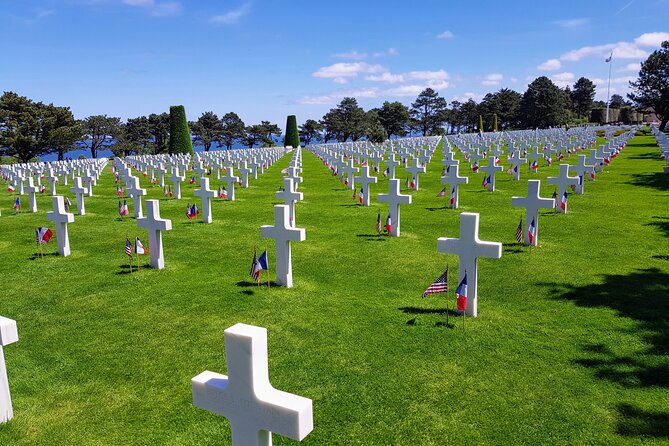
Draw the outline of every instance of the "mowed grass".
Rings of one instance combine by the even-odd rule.
[[[212,225],[186,221],[185,209],[195,187],[184,185],[183,200],[163,199],[162,190],[141,179],[149,198],[161,199],[161,214],[173,222],[173,231],[164,233],[165,271],[150,270],[147,256],[139,273],[129,274],[124,239],[137,235],[147,244],[146,232],[137,228],[134,218],[118,219],[114,180],[109,165],[86,205],[87,214],[70,225],[71,258],[35,258],[34,227],[48,225],[44,213],[51,208],[49,197],[40,196],[38,214],[10,212],[13,197],[4,192],[0,222],[0,263],[3,274],[0,314],[17,320],[20,340],[4,348],[16,418],[0,428],[0,445],[169,445],[230,444],[229,422],[192,406],[190,379],[204,370],[227,373],[223,331],[239,321],[268,328],[270,378],[274,387],[313,399],[315,429],[302,444],[386,445],[391,444],[658,444],[669,442],[669,177],[661,173],[663,162],[652,137],[635,137],[612,165],[585,186],[586,195],[569,195],[569,215],[540,212],[540,248],[517,248],[514,236],[523,209],[511,207],[511,196],[526,196],[526,178],[542,178],[542,196],[550,197],[554,189],[543,180],[558,173],[558,163],[531,176],[524,167],[519,183],[500,173],[494,194],[482,190],[483,175],[466,170],[471,182],[460,190],[460,210],[445,209],[446,198],[438,198],[441,150],[437,151],[413,196],[413,204],[402,207],[401,238],[377,237],[374,229],[378,210],[384,219],[388,208],[376,202],[376,194],[387,191],[387,178],[372,186],[372,206],[363,209],[315,156],[303,149],[304,201],[297,204],[297,226],[306,228],[307,241],[293,244],[294,289],[256,287],[247,277],[254,248],[267,249],[273,264],[274,241],[260,238],[260,224],[273,224],[274,195],[290,156],[281,159],[247,189],[237,189],[237,202],[214,200]],[[465,320],[452,316],[446,325],[446,306],[454,308],[454,292],[421,299],[421,293],[449,264],[451,291],[457,286],[457,257],[436,252],[437,237],[459,237],[459,212],[481,213],[480,239],[505,243],[501,260],[479,260],[479,318]],[[274,435],[274,445],[293,443]],[[56,252],[55,239],[44,251]],[[67,186],[58,190],[74,199]]]

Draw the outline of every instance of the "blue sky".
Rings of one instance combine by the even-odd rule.
[[[298,0],[289,1],[81,0],[0,0],[3,43],[0,71],[0,88],[17,92],[32,99],[71,107],[77,119],[99,113],[127,118],[167,111],[170,105],[184,104],[190,121],[209,109],[220,116],[229,111],[237,112],[248,125],[267,119],[284,127],[286,114],[296,114],[300,123],[309,118],[318,119],[345,96],[354,96],[366,110],[394,99],[409,105],[423,88],[431,86],[449,101],[475,99],[504,87],[524,92],[528,83],[542,74],[551,77],[559,86],[571,85],[583,75],[597,83],[597,99],[606,99],[607,57],[613,51],[611,93],[627,93],[627,81],[636,77],[639,62],[669,37],[669,0],[539,1],[487,2],[433,1],[399,2],[361,0],[329,2]]]

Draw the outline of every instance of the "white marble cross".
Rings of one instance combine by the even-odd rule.
[[[84,176],[83,175],[82,179],[86,185],[87,191],[87,196],[92,198],[93,194],[93,187],[95,184],[95,175],[91,174],[91,172],[87,169]]]
[[[32,176],[28,176],[27,183],[25,190],[29,196],[29,204],[30,212],[35,213],[37,212],[37,204],[36,195],[40,190],[39,186],[34,186],[34,181]]]
[[[194,195],[201,197],[201,205],[203,222],[207,224],[213,223],[212,222],[211,198],[215,198],[217,195],[217,191],[209,189],[209,178],[205,176],[200,176],[200,189],[194,189]]]
[[[491,193],[495,191],[495,176],[496,172],[500,172],[504,170],[503,166],[496,164],[496,156],[489,156],[488,161],[488,165],[480,168],[483,171],[485,171],[489,179],[488,189]]]
[[[162,188],[165,186],[165,173],[167,172],[162,163],[158,163],[160,164],[154,169],[155,174],[157,174],[157,185]]]
[[[276,282],[278,286],[292,287],[292,266],[291,241],[304,241],[306,237],[305,229],[301,228],[296,228],[291,225],[289,219],[289,207],[286,205],[274,205],[274,226],[266,225],[261,226],[261,238],[273,238],[276,242]]]
[[[0,316],[0,423],[4,423],[13,418],[13,411],[8,378],[4,356],[4,346],[14,343],[18,341],[18,334],[16,321],[2,316]]]
[[[452,192],[454,196],[454,202],[451,208],[458,209],[459,201],[459,184],[468,184],[468,177],[459,176],[459,166],[458,164],[450,166],[449,171],[449,175],[441,178],[441,184],[449,184],[449,189],[447,195],[449,199]]]
[[[232,165],[226,168],[226,174],[222,178],[223,181],[227,183],[228,187],[227,191],[228,195],[228,201],[235,201],[235,184],[239,181],[239,177],[235,176]]]
[[[362,205],[365,206],[370,206],[370,198],[371,194],[369,184],[376,184],[378,181],[377,177],[369,175],[369,166],[363,166],[360,168],[361,176],[355,178],[356,183],[359,183],[360,187],[363,192]]]
[[[58,251],[59,255],[66,257],[70,255],[70,250],[68,228],[68,223],[74,222],[74,214],[66,212],[65,209],[64,200],[62,196],[52,196],[53,211],[46,212],[46,219],[55,223],[56,236],[58,244]]]
[[[537,147],[533,147],[531,152],[529,151],[527,152],[526,157],[527,159],[532,161],[531,163],[528,161],[529,165],[530,170],[532,166],[536,161],[538,164],[538,159],[543,158],[544,154],[538,151]]]
[[[400,204],[411,204],[413,196],[400,193],[400,180],[393,178],[389,180],[389,194],[378,194],[378,202],[389,204],[389,213],[391,220],[391,229],[390,236],[400,237]]]
[[[295,205],[297,201],[303,201],[303,193],[295,191],[295,184],[293,178],[288,177],[284,177],[283,182],[284,186],[282,191],[276,191],[276,197],[285,201],[285,205],[289,206],[289,222],[292,227],[296,227],[295,216]]]
[[[558,187],[557,195],[557,199],[560,201],[567,189],[571,185],[578,186],[580,181],[578,177],[569,177],[569,164],[560,164],[560,171],[558,177],[547,177],[547,183]],[[566,209],[567,208],[563,209],[559,206],[557,206],[558,211],[562,213],[567,213]]]
[[[438,252],[454,254],[459,257],[459,267],[458,284],[467,273],[467,305],[465,314],[475,317],[477,316],[477,261],[478,257],[496,258],[501,258],[502,252],[502,243],[483,241],[478,239],[479,219],[479,213],[460,213],[460,239],[439,237],[437,241],[437,248]]]
[[[604,158],[598,156],[598,152],[597,149],[592,149],[591,148],[589,157],[587,158],[587,162],[595,167],[595,168],[597,172],[601,172],[603,167],[601,163],[604,161]]]
[[[395,167],[400,166],[400,161],[395,160],[395,154],[391,152],[389,160],[387,160],[384,164],[388,166],[388,175],[390,179],[394,179],[395,177]]]
[[[184,181],[185,177],[179,174],[179,168],[176,166],[174,166],[172,176],[171,174],[168,178],[169,181],[173,182],[174,187],[173,190],[173,196],[177,199],[181,199],[181,191],[180,184]]]
[[[576,194],[584,194],[584,185],[586,177],[585,176],[590,173],[594,173],[595,167],[591,165],[586,164],[586,155],[578,155],[578,161],[576,165],[570,167],[577,175],[579,179],[579,184],[576,186],[575,191]]]
[[[248,188],[249,180],[249,174],[251,174],[252,170],[252,169],[248,167],[247,162],[248,161],[243,161],[242,166],[242,167],[238,169],[238,172],[241,176],[242,187],[244,188]]]
[[[412,179],[414,186],[414,190],[419,190],[419,173],[426,173],[426,166],[420,166],[418,160],[415,156],[412,160],[412,165],[405,169],[412,175]]]
[[[164,219],[160,217],[159,200],[146,200],[147,216],[137,219],[137,223],[138,227],[146,228],[148,232],[149,245],[149,249],[151,260],[151,267],[157,269],[164,269],[164,259],[162,239],[162,231],[171,230],[172,226],[171,220]]]
[[[539,196],[540,184],[540,180],[529,180],[527,197],[512,197],[512,206],[523,207],[526,209],[526,221],[523,229],[524,239],[524,244],[527,246],[531,245],[536,246],[538,243],[538,231],[539,227],[538,220],[538,210],[541,208],[554,208],[555,204],[555,199],[542,198]],[[528,232],[532,221],[534,221],[534,229],[533,239],[531,242]]]
[[[71,192],[76,194],[77,211],[78,215],[85,215],[85,209],[84,196],[88,193],[88,189],[82,186],[82,181],[81,177],[74,177],[74,187],[70,188]]]
[[[143,217],[142,204],[142,196],[147,195],[147,190],[140,187],[139,178],[132,175],[129,179],[130,186],[127,187],[126,191],[127,195],[133,198],[133,207],[134,215],[136,219]]]
[[[313,429],[313,409],[311,400],[273,388],[269,380],[268,363],[267,330],[264,328],[238,323],[224,331],[227,364],[229,376],[209,371],[202,372],[191,380],[193,403],[196,407],[221,415],[229,420],[232,436],[232,446],[272,446],[272,432],[301,442]]]
[[[348,182],[348,186],[347,186],[350,190],[354,189],[355,180],[354,173],[358,173],[359,169],[360,168],[354,167],[354,162],[351,158],[348,163],[343,167],[341,168],[341,172],[346,175]]]
[[[512,163],[513,169],[512,173],[513,175],[513,179],[517,181],[520,180],[520,164],[524,164],[527,163],[527,159],[520,156],[520,152],[521,151],[517,150],[513,152],[512,157],[508,158],[508,162]]]
[[[48,176],[45,178],[49,181],[50,185],[50,195],[55,197],[56,193],[56,186],[58,182],[58,176],[55,172],[50,172]]]

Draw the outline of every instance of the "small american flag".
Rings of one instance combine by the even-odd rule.
[[[423,298],[427,296],[427,295],[439,293],[444,293],[448,292],[448,267],[425,291],[422,295]]]
[[[381,223],[381,220],[380,211],[377,216],[376,226],[376,230],[379,235],[381,234],[382,227]]]
[[[127,237],[126,239],[125,250],[125,254],[132,258],[133,255],[133,246],[129,239]]]
[[[517,228],[516,234],[515,236],[518,243],[521,244],[523,236],[522,235],[523,227],[522,222],[522,218],[521,216],[520,222]]]

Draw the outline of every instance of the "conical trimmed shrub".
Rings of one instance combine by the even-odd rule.
[[[170,129],[169,152],[170,154],[181,153],[187,154],[188,153],[192,154],[193,150],[191,137],[184,106],[170,106]]]
[[[284,147],[291,146],[294,148],[300,147],[300,142],[297,123],[295,115],[289,115],[287,118],[286,129],[286,133],[284,139]]]

